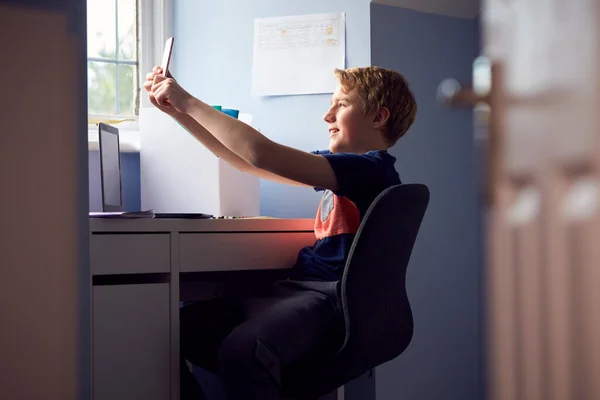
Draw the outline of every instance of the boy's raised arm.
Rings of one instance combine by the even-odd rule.
[[[196,120],[227,148],[253,166],[291,180],[315,187],[337,190],[337,181],[334,173],[328,161],[323,157],[279,144],[269,139],[253,128],[215,109],[203,102],[192,97],[185,106],[185,112]]]

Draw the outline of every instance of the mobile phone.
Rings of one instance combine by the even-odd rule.
[[[165,77],[169,77],[170,75],[168,71],[169,66],[174,42],[174,37],[171,37],[166,40],[161,65],[162,70]]]

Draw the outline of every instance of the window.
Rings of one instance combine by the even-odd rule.
[[[172,0],[87,0],[88,92],[88,117],[90,124],[90,141],[95,141],[97,134],[95,123],[99,121],[127,121],[118,125],[121,131],[136,132],[140,106],[151,106],[141,91],[141,86],[146,73],[159,63],[166,38],[171,36],[171,10]]]
[[[88,73],[88,113],[92,116],[114,116],[128,118],[134,117],[138,114],[139,104],[139,76],[140,70],[139,66],[138,9],[138,0],[87,0],[87,11]]]

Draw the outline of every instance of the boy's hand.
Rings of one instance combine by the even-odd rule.
[[[168,115],[175,116],[179,111],[175,108],[167,101],[161,104],[156,99],[154,92],[152,91],[152,87],[155,82],[155,78],[158,77],[165,79],[162,72],[162,68],[159,66],[155,66],[152,71],[146,75],[146,79],[143,85],[144,89],[148,92],[148,96],[151,103],[160,110]],[[171,74],[168,76],[172,78]]]
[[[161,109],[170,114],[177,113],[186,113],[185,109],[193,97],[186,91],[171,77],[168,78],[162,75],[156,74],[153,79],[149,93],[151,102]]]

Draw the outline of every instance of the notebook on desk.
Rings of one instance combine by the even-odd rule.
[[[101,194],[102,198],[102,212],[89,212],[89,217],[102,218],[181,218],[192,219],[212,218],[212,215],[200,213],[156,213],[152,210],[134,211],[123,211],[122,192],[122,184],[120,154],[119,131],[117,127],[102,123],[98,123],[99,143],[100,169]]]

